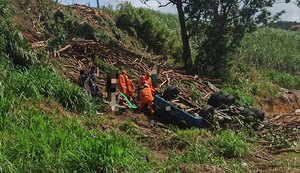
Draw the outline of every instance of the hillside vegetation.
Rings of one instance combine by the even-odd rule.
[[[62,72],[73,68],[62,63],[62,57],[54,57],[52,53],[67,45],[68,41],[75,38],[82,41],[91,40],[108,47],[117,47],[121,51],[117,58],[123,58],[122,54],[130,52],[132,56],[138,53],[147,62],[163,60],[170,69],[176,65],[183,66],[179,59],[182,55],[178,23],[175,15],[165,14],[142,8],[135,8],[126,3],[122,5],[115,11],[103,7],[101,15],[94,15],[94,11],[87,13],[71,6],[54,5],[51,1],[28,1],[21,3],[17,0],[0,0],[0,152],[0,172],[229,172],[270,171],[271,166],[273,172],[299,171],[300,156],[295,154],[269,154],[272,149],[283,149],[296,146],[298,141],[289,138],[289,134],[282,134],[272,129],[259,133],[242,123],[236,121],[236,127],[221,129],[212,129],[182,128],[167,124],[153,123],[149,117],[129,111],[122,115],[116,115],[108,111],[102,100],[94,98],[86,91],[70,80],[67,72]],[[261,28],[256,32],[245,37],[241,47],[231,58],[228,78],[219,85],[224,90],[236,95],[239,103],[249,106],[255,105],[261,96],[274,96],[279,93],[279,87],[299,89],[300,82],[299,77],[300,46],[299,33],[265,28]],[[95,54],[94,62],[100,70],[107,72],[125,67],[110,66],[99,56]],[[201,95],[191,88],[194,100],[202,100]],[[34,45],[28,42],[25,38],[33,42],[43,43],[46,45],[33,49]],[[258,142],[262,141],[271,143],[272,147],[267,149]],[[33,27],[30,21],[40,22]],[[297,129],[293,129],[290,134],[297,134]]]
[[[255,100],[253,96],[268,98],[277,97],[280,93],[280,87],[288,89],[299,89],[300,87],[299,83],[300,79],[299,68],[300,56],[300,44],[299,40],[300,32],[284,31],[285,30],[266,28],[261,28],[253,33],[248,35],[243,39],[242,44],[236,53],[231,56],[230,67],[228,70],[227,82],[225,90],[241,95],[245,95],[245,98],[241,101],[245,104],[255,104]]]

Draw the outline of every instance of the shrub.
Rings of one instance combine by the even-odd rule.
[[[249,152],[249,147],[245,141],[245,137],[246,135],[240,132],[241,133],[237,134],[233,131],[231,130],[226,130],[222,131],[214,138],[209,141],[210,144],[214,146],[214,152],[218,155],[227,158],[237,157],[241,157],[247,155]]]
[[[153,11],[148,9],[142,8],[135,8],[129,3],[123,3],[125,4],[120,4],[117,17],[116,26],[121,29],[126,30],[130,34],[134,36],[138,36],[140,38],[148,45],[150,49],[156,53],[161,54],[174,56],[179,57],[178,53],[182,53],[179,50],[179,46],[181,49],[179,30],[179,25],[176,16],[169,14],[165,14]]]

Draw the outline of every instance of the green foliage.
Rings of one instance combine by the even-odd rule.
[[[227,158],[239,157],[246,156],[249,152],[249,147],[245,141],[245,133],[244,135],[241,131],[238,135],[237,133],[231,130],[224,130],[226,131],[221,131],[216,137],[210,140],[209,141],[210,144],[215,146],[214,152],[218,155]]]
[[[112,73],[110,72],[118,71],[118,68],[114,66],[111,66],[105,63],[102,57],[98,56],[96,57],[94,62],[97,67],[103,71],[107,73]]]
[[[226,93],[229,93],[235,96],[236,100],[239,105],[242,105],[248,107],[252,107],[257,105],[257,101],[253,94],[249,93],[249,91],[247,91],[247,88],[240,86],[229,86],[231,87],[226,87],[222,88],[222,91]]]
[[[63,23],[64,30],[65,29],[69,36],[74,37],[78,37],[89,40],[96,40],[96,35],[95,37],[96,32],[94,28],[89,24],[85,22],[80,23],[76,20],[69,18]]]
[[[7,172],[85,172],[116,172],[120,171],[137,172],[146,172],[154,169],[152,163],[148,163],[143,158],[149,154],[144,148],[136,146],[132,140],[121,136],[115,133],[107,134],[102,134],[96,131],[88,131],[78,123],[67,118],[66,119],[60,118],[59,121],[53,116],[48,116],[34,108],[30,107],[17,113],[12,113],[8,116],[2,117],[1,126],[2,126],[0,135],[1,143],[0,148],[1,152],[0,157],[0,166],[2,171]]]
[[[125,30],[131,35],[136,36],[140,38],[156,53],[167,55],[171,55],[180,57],[179,53],[180,53],[180,36],[178,31],[179,29],[179,25],[176,16],[169,14],[165,14],[151,10],[143,8],[135,8],[129,3],[123,3],[125,4],[120,4],[118,12],[118,18],[116,22],[117,27]]]
[[[206,72],[206,75],[213,75],[213,77],[225,77],[228,55],[236,50],[245,34],[254,31],[259,24],[266,24],[271,18],[271,13],[266,9],[273,6],[274,1],[265,0],[257,1],[250,1],[246,0],[240,1],[227,1],[225,2],[221,1],[199,0],[190,0],[185,9],[189,19],[189,26],[190,32],[196,35],[195,39],[199,42],[198,50],[199,54],[197,60],[196,64],[206,63],[207,67],[205,68],[213,67],[210,72]]]
[[[283,87],[291,89],[299,89],[300,87],[300,75],[296,75],[294,76],[288,73],[280,72],[279,72],[275,70],[269,70],[265,71],[266,76],[274,83],[275,83]]]
[[[58,48],[59,48],[60,45],[63,45],[67,43],[66,34],[62,33],[57,36],[52,38],[48,41],[48,45],[47,46],[48,50],[52,51]]]
[[[298,128],[289,128],[285,129],[285,133],[283,133],[279,130],[271,127],[265,132],[260,134],[260,138],[262,138],[270,143],[270,147],[275,150],[286,148],[296,147],[299,142],[299,139],[298,141],[292,137],[292,136],[296,135],[300,133],[300,129]]]
[[[207,164],[222,165],[226,163],[225,159],[237,157],[246,157],[249,152],[249,146],[246,141],[247,134],[241,133],[238,134],[231,130],[225,130],[218,132],[213,133],[207,130],[203,129],[189,129],[185,130],[175,129],[176,134],[180,137],[178,138],[186,142],[188,146],[181,155],[172,154],[170,158],[167,163],[170,170],[179,171],[177,166],[176,170],[176,166],[184,164]]]
[[[137,172],[146,172],[153,169],[153,163],[149,163],[143,158],[149,155],[148,151],[138,146],[131,140],[115,133],[107,134],[103,134],[96,131],[89,131],[72,119],[57,118],[53,113],[47,115],[36,108],[31,106],[33,100],[38,101],[44,97],[52,97],[67,108],[78,110],[93,110],[95,105],[91,105],[91,98],[85,91],[78,87],[71,84],[52,70],[46,67],[29,66],[27,70],[14,68],[6,58],[0,58],[0,70],[2,74],[0,77],[0,136],[1,141],[0,150],[0,167],[3,172],[77,172],[116,172],[120,171]]]
[[[297,74],[300,69],[300,33],[296,32],[282,31],[284,30],[266,28],[262,28],[256,32],[248,35],[244,38],[242,42],[242,46],[238,52],[235,57],[238,61],[242,61],[257,68],[262,69],[273,69],[277,71],[289,73],[293,75]]]
[[[300,55],[299,33],[267,28],[262,28],[251,34],[246,35],[242,41],[242,45],[232,57],[230,63],[227,74],[227,82],[232,88],[230,92],[235,92],[235,90],[241,90],[245,93],[256,95],[263,97],[276,97],[280,91],[279,86],[291,89],[297,89],[300,87],[299,66],[300,60],[299,53]]]
[[[27,70],[21,69],[14,69],[5,59],[1,58],[1,63],[8,66],[1,66],[0,70],[4,72],[2,78],[0,78],[0,81],[4,90],[2,92],[12,94],[16,97],[23,99],[39,99],[43,97],[52,97],[58,102],[62,104],[65,108],[70,109],[76,111],[84,111],[88,110],[91,111],[95,109],[94,105],[92,103],[92,99],[90,95],[79,87],[72,84],[68,81],[49,68],[42,66],[30,66]]]
[[[187,143],[192,144],[196,142],[200,142],[200,140],[207,139],[207,138],[212,137],[210,133],[206,130],[197,128],[188,129],[184,130],[181,130],[177,128],[175,128],[175,132],[181,140]]]
[[[9,58],[16,64],[18,65],[25,66],[38,62],[38,59],[36,54],[29,49],[29,46],[27,41],[23,39],[22,33],[18,31],[13,24],[12,19],[11,10],[9,6],[8,1],[4,0],[0,0],[0,14],[1,12],[0,19],[0,50],[1,54],[5,54]]]
[[[131,119],[128,119],[124,120],[124,121],[120,123],[119,128],[119,129],[127,134],[132,135],[136,135],[140,134],[140,130],[138,128]]]

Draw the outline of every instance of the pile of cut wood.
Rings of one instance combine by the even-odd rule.
[[[54,53],[54,57],[59,58],[63,58],[72,59],[78,62],[74,64],[76,70],[76,65],[78,70],[72,72],[77,73],[79,77],[79,70],[92,65],[96,57],[102,58],[105,63],[109,66],[114,66],[120,69],[128,69],[133,73],[128,77],[138,79],[142,75],[150,71],[150,68],[147,64],[146,60],[143,59],[143,56],[132,53],[125,50],[121,50],[117,46],[113,46],[109,47],[100,43],[89,40],[72,40],[65,46]],[[203,82],[203,80],[197,76],[186,75],[172,69],[159,68],[158,82],[160,83],[159,86],[163,88],[170,85],[174,84],[187,83],[192,83],[197,91],[207,98],[212,93],[217,89],[212,86],[210,86]],[[190,91],[186,88],[178,86],[183,95],[188,95]],[[103,69],[99,69],[100,72],[104,73]],[[104,74],[100,74],[100,76],[105,76]]]

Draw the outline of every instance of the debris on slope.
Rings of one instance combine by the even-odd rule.
[[[279,98],[270,100],[262,100],[262,103],[261,103],[263,110],[264,110],[270,114],[275,114],[292,113],[296,111],[296,110],[300,108],[300,92],[296,90],[292,91],[290,90],[284,90],[282,95]]]
[[[291,128],[300,128],[300,114],[298,113],[284,113],[286,114],[282,114],[272,115],[274,116],[270,119],[270,123],[275,126],[281,129],[290,127]]]
[[[107,46],[101,43],[96,42],[88,40],[72,40],[64,47],[54,53],[54,57],[59,58],[73,59],[73,63],[69,64],[68,66],[72,67],[72,73],[77,75],[78,78],[79,74],[79,70],[87,68],[92,65],[96,57],[101,57],[107,65],[129,69],[132,73],[130,77],[138,79],[142,75],[150,71],[150,69],[146,62],[143,58],[143,56],[132,53],[122,49],[116,46]],[[183,83],[193,83],[198,91],[199,92],[208,99],[208,96],[215,91],[215,88],[211,87],[203,82],[201,78],[197,76],[186,75],[172,69],[168,69],[161,67],[159,71],[159,86],[163,88],[170,85],[174,84],[178,84],[181,91],[184,95],[189,95],[189,90],[180,85]],[[102,74],[100,76],[103,80],[105,75],[101,68],[100,70]],[[103,84],[100,86],[104,86]]]

